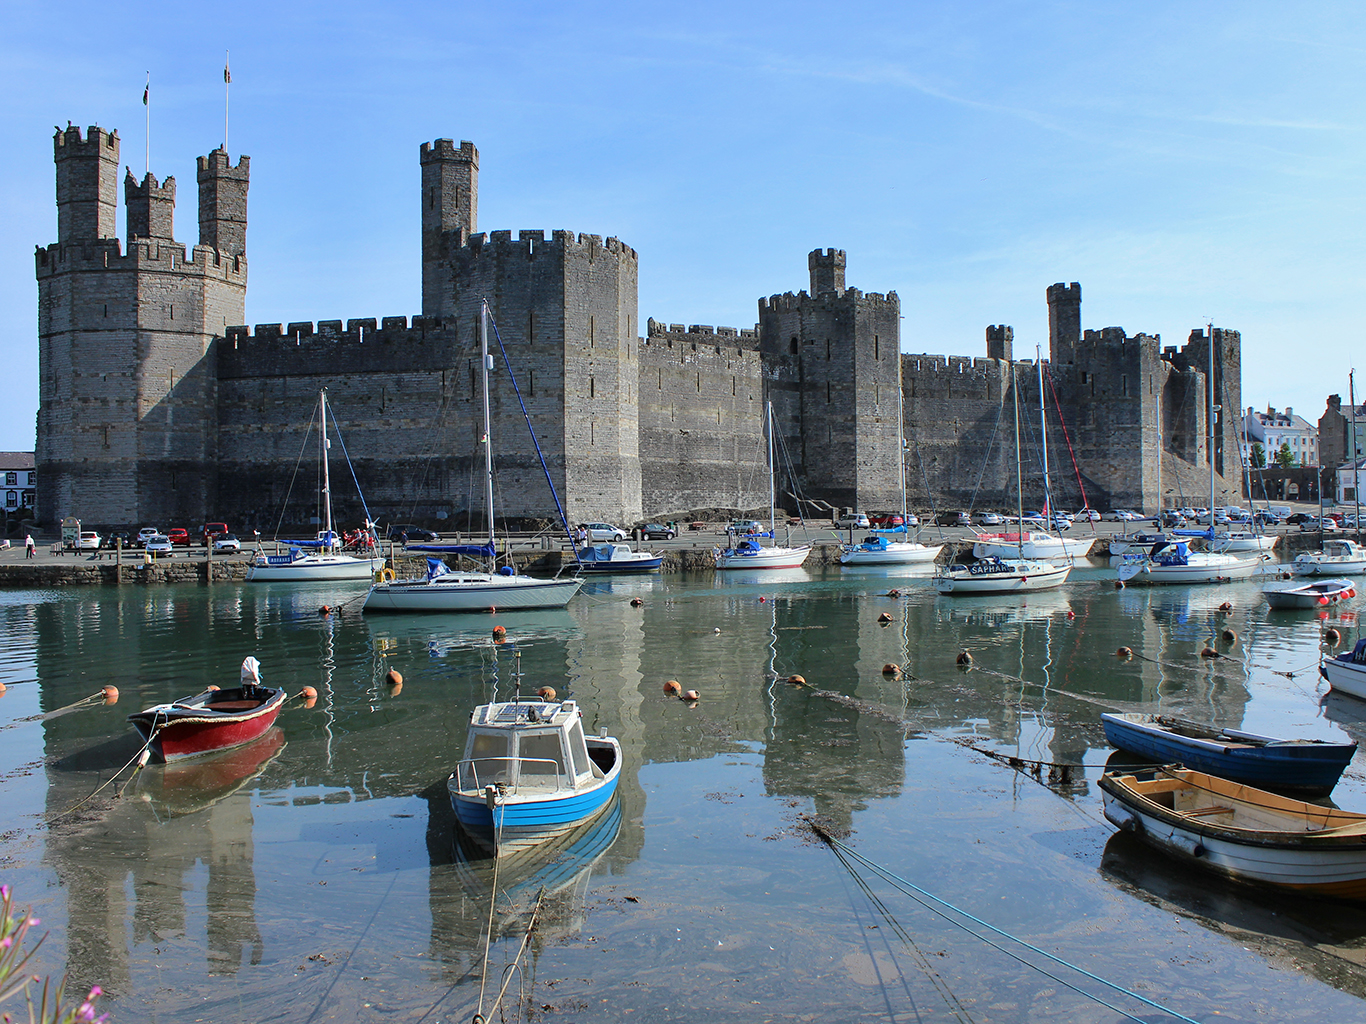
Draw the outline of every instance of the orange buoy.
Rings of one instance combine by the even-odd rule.
[[[206,687],[206,692],[214,691],[218,691],[221,687],[211,684]]]
[[[700,693],[696,690],[688,690],[683,693],[681,699],[688,702],[697,702],[700,698]]]
[[[888,663],[883,666],[882,673],[884,676],[899,677],[902,671],[900,667],[894,663]]]
[[[1076,615],[1074,611],[1070,609],[1067,610],[1066,617],[1069,621],[1075,619]]]
[[[644,603],[642,599],[638,597],[634,597],[629,602],[632,607],[641,607]]]
[[[317,697],[307,697],[304,702],[304,709],[312,709],[317,703]]]
[[[324,604],[318,610],[319,617],[325,617],[331,614],[332,609],[331,606]]]
[[[391,686],[401,686],[403,682],[403,677],[400,672],[394,669],[390,669],[385,676],[385,682]]]
[[[1231,612],[1233,608],[1232,602],[1225,601],[1219,605],[1218,611],[1225,613]]]
[[[891,623],[893,620],[889,613],[885,613],[880,614],[877,621],[881,624],[885,625]]]
[[[391,684],[388,691],[389,696],[392,697],[399,695],[403,688],[402,682]]]
[[[1321,606],[1325,606],[1329,603],[1329,599],[1325,596],[1319,596],[1317,603]]]
[[[546,701],[554,701],[557,695],[555,688],[548,686],[542,686],[537,692],[538,697]]]
[[[787,679],[787,683],[794,685],[805,685],[806,681],[804,677],[798,674],[792,674]]]
[[[492,631],[492,638],[495,643],[502,643],[506,638],[506,629],[501,625],[496,625]]]
[[[959,666],[969,666],[972,664],[973,660],[971,653],[966,650],[962,650],[957,657],[956,662]]]
[[[1330,627],[1324,633],[1324,639],[1330,646],[1335,647],[1341,642],[1341,633],[1335,628]]]
[[[1219,653],[1211,647],[1206,646],[1200,651],[1200,657],[1210,659],[1219,657]]]
[[[311,686],[304,686],[300,692],[306,699],[313,700],[317,698],[317,690]]]
[[[1129,659],[1133,657],[1133,653],[1132,649],[1126,646],[1120,646],[1116,652],[1116,656],[1122,659]]]
[[[7,689],[3,683],[0,683],[0,697],[5,693]]]
[[[677,696],[682,692],[681,684],[674,680],[669,680],[663,684],[663,691],[666,695]]]
[[[1233,644],[1237,639],[1237,635],[1235,630],[1231,629],[1225,629],[1221,634],[1221,639],[1226,643]]]
[[[105,699],[104,702],[107,705],[117,703],[119,696],[118,688],[112,685],[106,685],[102,691]]]

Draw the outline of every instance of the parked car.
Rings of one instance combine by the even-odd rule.
[[[121,543],[122,548],[126,549],[130,547],[130,535],[128,531],[117,531],[106,535],[103,542],[105,547],[112,549],[119,547]]]
[[[870,522],[867,516],[861,513],[851,513],[842,515],[836,519],[835,525],[841,529],[866,529],[870,527]]]
[[[1103,518],[1108,521],[1121,522],[1130,522],[1141,521],[1143,517],[1137,513],[1126,509],[1117,509],[1105,514]]]
[[[920,520],[916,514],[908,511],[905,515],[902,525],[906,526],[908,528],[920,526]]]
[[[173,557],[174,551],[171,542],[166,535],[157,533],[148,537],[144,544],[145,550],[155,557]]]
[[[1300,523],[1300,532],[1337,532],[1340,528],[1334,520],[1327,516],[1320,520],[1316,517],[1310,516]]]
[[[1074,519],[1086,521],[1100,521],[1102,517],[1099,512],[1088,507],[1084,507],[1075,513]]]
[[[974,514],[974,518],[978,526],[1000,526],[1004,524],[1005,520],[1000,514],[989,510],[984,510]]]
[[[212,522],[203,524],[200,531],[201,541],[206,548],[219,536],[225,535],[229,533],[226,523],[219,522],[215,523]]]
[[[1073,524],[1072,518],[1064,513],[1055,513],[1051,518],[1051,526],[1057,532],[1061,532],[1070,529]]]
[[[1172,528],[1180,528],[1186,526],[1188,522],[1186,518],[1179,510],[1171,509],[1167,509],[1160,513],[1158,520],[1158,525],[1163,527]]]
[[[936,516],[935,524],[941,526],[958,526],[967,527],[971,525],[970,517],[966,511],[945,511],[940,513]]]
[[[161,532],[158,528],[150,527],[143,527],[138,532],[134,544],[140,548],[145,548],[148,540],[155,536],[160,536]]]
[[[80,550],[98,550],[101,545],[101,537],[96,531],[80,531],[78,539],[77,548]]]
[[[878,513],[869,516],[869,522],[871,527],[877,529],[889,529],[904,525],[906,525],[905,521],[899,513]]]
[[[641,537],[646,540],[665,539],[672,539],[676,537],[676,531],[666,525],[657,523],[651,523],[641,528],[640,533]]]
[[[1289,525],[1301,525],[1308,521],[1316,520],[1315,516],[1309,513],[1301,512],[1295,512],[1285,518],[1285,523]]]
[[[182,546],[189,547],[191,543],[191,539],[188,529],[184,528],[171,528],[166,534],[173,546]]]
[[[411,524],[390,525],[387,534],[388,539],[402,544],[413,543],[431,543],[439,541],[440,537],[436,532]]]
[[[241,549],[241,545],[239,540],[234,534],[225,534],[215,538],[213,542],[213,549],[215,553],[239,553]]]
[[[1254,523],[1260,526],[1270,526],[1279,525],[1282,521],[1280,516],[1273,512],[1269,511],[1258,511],[1253,516]]]
[[[617,542],[626,540],[627,534],[621,529],[606,523],[590,523],[581,525],[580,529],[587,530],[589,541],[606,541]]]

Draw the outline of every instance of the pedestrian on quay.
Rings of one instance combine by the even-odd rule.
[[[26,559],[31,559],[35,558],[36,550],[36,546],[31,534],[26,534],[25,543],[26,555]]]

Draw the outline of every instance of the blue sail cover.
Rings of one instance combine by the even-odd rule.
[[[467,556],[477,558],[494,558],[496,553],[492,545],[448,544],[432,544],[407,544],[404,550],[431,553]]]
[[[318,538],[310,541],[302,540],[293,540],[288,542],[291,548],[328,548],[340,546],[340,540],[335,532],[321,533]]]

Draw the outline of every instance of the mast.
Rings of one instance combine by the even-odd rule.
[[[328,456],[330,445],[327,435],[327,421],[326,388],[320,390],[321,436],[321,457],[323,476],[324,534],[323,539],[329,551],[332,546],[332,516],[331,512],[329,462]]]
[[[487,335],[487,321],[488,309],[486,300],[481,300],[479,337],[480,341],[482,378],[483,432],[481,441],[484,451],[485,477],[485,508],[489,550],[494,550],[493,466],[491,448],[491,432],[489,372],[492,367],[492,359],[489,353]],[[491,557],[491,569],[496,566],[496,553]]]
[[[1046,413],[1042,367],[1041,351],[1040,346],[1036,345],[1036,364],[1038,380],[1040,391],[1040,430],[1044,492],[1044,502],[1043,511],[1046,527],[1051,525],[1052,512],[1049,479],[1048,459],[1046,435]]]
[[[1015,367],[1012,361],[1011,366],[1011,385],[1014,407],[1015,447],[1017,486],[1017,546],[1019,557],[1023,560],[1023,529],[1022,476],[1020,450],[1020,421],[1018,391],[1018,386],[1015,375]]]
[[[1353,475],[1353,485],[1355,505],[1355,514],[1354,518],[1356,538],[1359,542],[1361,533],[1360,472],[1358,461],[1356,422],[1356,407],[1354,393],[1354,367],[1349,373],[1349,401],[1351,408],[1351,450],[1351,460]],[[1322,478],[1322,467],[1320,467],[1320,478]]]
[[[776,546],[776,522],[775,503],[776,499],[774,473],[774,449],[772,404],[771,399],[767,404],[768,459],[770,472],[769,477],[770,521],[770,533]]]
[[[907,524],[907,505],[905,473],[904,405],[904,396],[899,381],[898,386],[898,463],[902,524],[903,533],[909,536],[909,530]]]
[[[1209,332],[1209,354],[1208,367],[1209,379],[1208,390],[1209,411],[1207,428],[1208,438],[1209,484],[1209,538],[1212,548],[1215,536],[1215,505],[1214,500],[1215,490],[1214,447],[1215,443],[1214,422],[1218,408],[1215,403],[1214,370],[1215,363],[1214,356],[1215,337],[1212,321],[1208,324]]]

